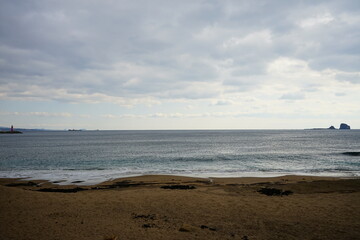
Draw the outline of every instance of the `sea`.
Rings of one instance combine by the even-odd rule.
[[[360,130],[187,130],[171,130],[142,131],[51,131],[25,132],[21,134],[0,134],[0,178],[42,179],[63,184],[75,183],[82,184],[94,184],[117,178],[144,175],[174,175],[198,177],[264,177],[290,175],[332,176],[341,177],[360,177],[360,156],[356,154],[345,154],[350,152],[355,153],[360,152]]]

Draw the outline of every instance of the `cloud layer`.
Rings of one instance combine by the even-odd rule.
[[[70,1],[1,1],[0,16],[0,101],[41,101],[84,104],[112,103],[125,108],[181,103],[185,106],[163,113],[169,116],[175,112],[187,117],[194,113],[184,107],[189,105],[201,115],[211,112],[243,112],[249,114],[293,114],[301,112],[309,116],[332,113],[359,116],[360,68],[360,4],[356,1],[268,1],[262,0],[248,1]],[[200,106],[208,108],[199,113]]]

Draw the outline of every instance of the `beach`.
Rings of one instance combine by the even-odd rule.
[[[360,239],[360,178],[346,179],[323,177],[297,176],[287,176],[268,178],[197,178],[163,175],[151,175],[116,179],[91,186],[75,185],[60,185],[40,180],[0,179],[0,225],[1,239],[38,239],[88,239],[92,240],[119,239]]]

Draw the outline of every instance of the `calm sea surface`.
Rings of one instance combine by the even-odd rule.
[[[147,174],[166,174],[207,177],[275,176],[289,174],[295,174],[325,176],[360,176],[360,156],[346,156],[343,152],[360,152],[360,130],[227,130],[212,131],[92,131],[70,132],[27,132],[17,135],[0,134],[0,177],[23,177],[35,179],[45,179],[53,181],[66,180],[64,184],[74,181],[85,181],[85,183],[95,183],[114,178]]]

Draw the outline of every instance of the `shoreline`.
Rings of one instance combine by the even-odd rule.
[[[244,178],[198,178],[169,175],[148,175],[135,177],[119,178],[93,185],[81,186],[75,184],[69,185],[61,185],[41,180],[25,180],[4,178],[0,179],[0,230],[4,239],[32,239],[36,240],[59,239],[65,240],[76,239],[82,240],[161,239],[285,239],[356,239],[360,237],[360,178],[346,179],[330,177],[298,176],[291,175],[267,178],[250,177]]]
[[[0,179],[17,179],[27,181],[34,181],[41,180],[45,182],[55,183],[61,185],[71,185],[73,184],[87,186],[100,184],[103,182],[112,181],[118,179],[136,178],[146,176],[170,176],[205,179],[231,179],[258,178],[262,179],[271,178],[285,177],[289,176],[311,178],[334,178],[345,179],[360,178],[359,174],[351,173],[332,173],[314,174],[281,172],[277,173],[260,173],[246,172],[234,174],[166,174],[168,173],[160,174],[132,174],[120,176],[116,171],[103,174],[90,174],[86,171],[82,172],[71,171],[65,174],[60,172],[51,173],[51,171],[43,171],[45,172],[37,173],[35,177],[28,174],[13,173],[8,176],[3,176],[6,174],[0,174]]]
[[[211,183],[226,183],[230,184],[234,183],[245,184],[254,184],[262,182],[277,182],[280,180],[284,180],[294,182],[304,181],[337,180],[360,179],[360,176],[339,176],[305,175],[288,174],[271,176],[244,176],[236,177],[232,176],[226,177],[221,176],[219,177],[208,177],[185,175],[157,174],[147,174],[143,175],[133,175],[102,180],[102,181],[91,184],[86,182],[86,180],[77,180],[70,182],[64,179],[56,180],[56,181],[44,179],[40,179],[29,177],[12,178],[4,177],[0,177],[0,186],[5,182],[36,182],[41,184],[61,186],[65,187],[70,186],[80,185],[85,186],[92,187],[105,184],[122,181],[156,181],[160,182],[169,179],[185,180],[184,179],[199,181],[208,181]]]
[[[289,184],[293,184],[317,182],[331,182],[350,181],[352,180],[360,182],[360,177],[340,177],[293,175],[287,175],[272,177],[209,177],[209,178],[172,175],[141,175],[137,176],[123,177],[111,179],[94,184],[86,184],[86,182],[80,181],[76,181],[69,183],[63,183],[66,181],[50,181],[42,179],[7,178],[0,178],[0,186],[14,187],[19,188],[24,190],[39,191],[43,190],[51,192],[63,192],[73,192],[95,190],[101,190],[123,188],[129,188],[134,187],[138,188],[171,185],[181,185],[185,184],[191,186],[197,187],[210,186],[224,187],[229,186],[249,186],[256,185],[264,187],[274,186],[282,188],[282,186]]]

